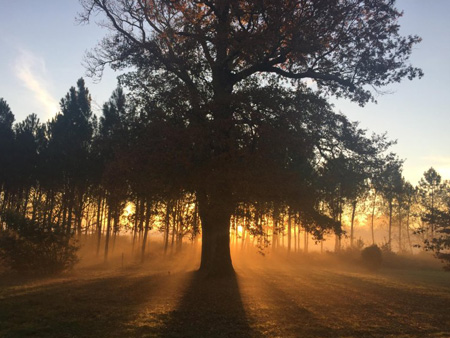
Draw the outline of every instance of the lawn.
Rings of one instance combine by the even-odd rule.
[[[27,278],[5,273],[0,276],[0,337],[450,337],[450,273],[433,269],[382,269],[375,274],[356,267],[341,268],[333,264],[290,257],[269,257],[234,255],[236,277],[219,280],[201,278],[194,271],[198,263],[198,255],[185,254],[166,260],[154,256],[144,267],[133,264],[85,265],[68,274],[55,278]]]

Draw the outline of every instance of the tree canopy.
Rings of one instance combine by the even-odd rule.
[[[421,40],[416,36],[403,37],[399,33],[398,18],[402,15],[389,0],[358,0],[336,1],[321,0],[249,1],[216,1],[94,0],[81,0],[84,10],[78,18],[85,23],[100,14],[103,19],[100,23],[110,32],[87,57],[90,75],[99,75],[106,65],[128,71],[120,80],[130,89],[136,110],[147,116],[154,138],[152,144],[161,166],[163,177],[173,168],[186,179],[181,182],[180,188],[196,193],[203,232],[202,270],[217,273],[232,271],[229,249],[229,220],[238,202],[281,199],[297,206],[310,222],[329,228],[334,220],[320,215],[317,201],[319,168],[338,155],[350,160],[376,158],[383,147],[365,139],[364,134],[343,117],[333,113],[319,93],[346,97],[362,105],[374,98],[374,93],[387,84],[422,76],[422,71],[410,65],[408,60],[413,46]],[[309,89],[304,82],[305,78],[313,81],[317,90]]]
[[[102,24],[111,32],[89,56],[89,70],[94,74],[99,74],[108,63],[115,69],[135,66],[144,78],[161,77],[168,83],[167,73],[171,75],[172,80],[184,83],[192,96],[192,101],[201,104],[205,94],[225,90],[230,91],[248,78],[263,73],[294,80],[313,78],[324,91],[340,96],[348,97],[362,104],[373,98],[373,90],[377,90],[390,83],[422,75],[421,70],[410,65],[408,61],[412,48],[421,39],[416,36],[403,37],[399,33],[398,20],[402,13],[394,7],[395,0],[357,0],[335,1],[322,0],[244,1],[198,1],[180,0],[176,1],[134,0],[81,0],[84,10],[79,20],[87,22],[100,12],[104,17]]]

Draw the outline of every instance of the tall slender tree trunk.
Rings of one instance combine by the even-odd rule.
[[[42,210],[43,216],[43,224],[45,224],[51,221],[48,219],[49,215],[49,208],[50,200],[49,191],[45,191],[44,196],[45,194],[45,201],[43,207],[43,212]]]
[[[41,204],[42,198],[42,189],[39,189],[37,192],[35,189],[32,205],[32,212],[31,219],[33,223],[36,219],[36,218],[38,211],[39,205]]]
[[[112,209],[111,205],[108,205],[107,224],[105,238],[105,242],[104,261],[106,262],[108,258],[109,250],[109,244],[111,229],[111,219],[112,213],[111,209]]]
[[[234,246],[236,249],[238,245],[239,235],[239,228],[240,218],[239,220],[237,216],[235,216],[235,231],[234,242]],[[235,215],[237,214],[235,211]]]
[[[388,237],[388,247],[391,252],[392,249],[391,244],[392,226],[392,215],[393,203],[391,199],[389,202],[389,220]]]
[[[120,221],[120,204],[118,203],[116,203],[114,210],[114,217],[113,219],[114,221],[112,229],[113,229],[113,246],[112,251],[114,254],[115,248],[115,247],[118,231],[119,233]]]
[[[176,243],[176,253],[178,253],[181,251],[183,238],[183,217],[182,213],[184,208],[182,206],[183,203],[180,199],[179,204],[179,206],[177,212],[177,224]]]
[[[140,242],[143,232],[144,228],[145,212],[145,199],[141,199],[140,205],[139,218],[139,240]]]
[[[139,216],[138,218],[139,212],[138,213],[140,202],[139,203],[139,198],[136,198],[135,205],[135,214],[133,230],[132,249],[132,253],[134,253],[138,229],[138,224]]]
[[[49,223],[53,223],[53,215],[55,204],[55,193],[52,189],[50,192],[50,201],[48,211],[47,222]],[[59,216],[58,218],[58,224],[59,222]]]
[[[170,220],[171,207],[171,203],[169,199],[167,202],[166,209],[164,225],[165,225],[164,232],[164,254],[166,255],[167,253],[169,241]]]
[[[101,242],[102,228],[103,209],[104,201],[103,203],[102,193],[99,193],[97,209],[97,248],[96,252],[97,256],[99,255]]]
[[[79,192],[78,194],[78,198],[76,202],[75,211],[75,227],[79,238],[81,238],[82,230],[83,209],[84,199],[84,192]]]
[[[67,214],[67,233],[71,233],[72,227],[72,218],[73,204],[73,200],[72,198],[69,202],[69,204]]]
[[[288,234],[287,239],[288,243],[288,247],[287,249],[289,254],[291,251],[291,231],[292,233],[291,224],[292,218],[290,210],[288,212]]]
[[[305,227],[304,234],[304,253],[308,253],[308,233]]]
[[[351,224],[351,228],[350,243],[350,247],[353,248],[354,244],[354,221],[356,208],[357,202],[355,199],[352,203],[352,209]]]
[[[194,202],[193,227],[194,234],[193,232],[194,238],[194,250],[196,251],[198,247],[199,236],[200,228],[198,212],[198,203],[196,199]]]
[[[15,198],[16,197],[14,202],[15,204],[15,211],[18,213],[20,213],[23,205],[22,206],[23,198],[23,189],[20,189],[20,187],[18,193],[15,194]]]
[[[24,218],[25,217],[27,216],[28,206],[30,195],[30,188],[27,188],[24,193],[25,198],[24,196],[23,206],[23,210],[22,214]]]
[[[408,206],[407,212],[406,227],[406,231],[407,237],[409,248],[411,254],[413,253],[413,249],[410,236],[409,222],[410,218],[410,206]]]
[[[171,243],[171,254],[173,254],[174,247],[175,241],[175,236],[177,232],[177,227],[178,221],[177,217],[178,201],[176,201],[174,207],[172,211],[172,224]]]
[[[278,219],[274,214],[272,221],[272,226],[273,224],[272,231],[272,242],[273,242],[272,246],[274,251],[276,250],[279,244],[278,227]]]
[[[373,204],[372,206],[371,219],[371,229],[372,245],[375,245],[374,227],[374,222],[375,210],[377,194],[375,192]]]
[[[340,252],[341,248],[341,240],[342,232],[338,233],[337,233],[335,237],[335,252]],[[336,216],[336,218],[341,226],[342,228],[342,209],[339,202],[338,207],[339,212]]]
[[[402,241],[402,221],[401,210],[401,206],[399,202],[398,210],[399,216],[398,214],[399,220],[399,234],[398,232],[399,239],[398,237],[399,245],[399,252],[400,254],[403,250]]]
[[[63,196],[62,205],[62,221],[61,225],[64,230],[66,230],[67,222],[67,204],[65,196]],[[58,218],[58,223],[59,221],[59,216]]]
[[[147,200],[146,203],[145,224],[144,233],[142,246],[141,255],[141,261],[142,263],[145,261],[146,255],[146,251],[148,235],[150,228],[151,204],[150,206],[150,204]]]
[[[434,206],[434,188],[432,189],[431,200],[431,237],[432,239],[435,238],[434,232],[435,232],[435,224],[434,213],[435,213]]]

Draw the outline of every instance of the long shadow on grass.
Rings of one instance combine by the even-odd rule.
[[[19,292],[15,292],[0,299],[0,337],[26,337],[30,336],[47,337],[125,337],[134,336],[135,330],[130,325],[142,311],[148,311],[148,319],[155,328],[161,327],[161,317],[165,310],[164,306],[177,296],[174,291],[179,280],[178,276],[156,275],[123,275],[111,277],[103,277],[85,280],[75,280],[36,287],[25,288]],[[148,306],[149,310],[144,309]]]
[[[388,333],[393,334],[394,330],[398,330],[398,334],[403,333],[423,334],[425,336],[439,333],[446,337],[450,335],[450,313],[445,310],[450,308],[450,300],[448,292],[440,290],[438,291],[433,291],[433,287],[428,288],[424,287],[418,287],[413,284],[409,286],[406,284],[383,284],[382,279],[363,279],[357,276],[337,274],[336,275],[342,285],[354,285],[354,294],[371,295],[364,300],[367,308],[367,304],[370,298],[372,307],[377,308],[379,303],[384,305],[378,310],[378,316],[382,317],[388,311],[392,314],[386,317],[385,324],[391,328]],[[372,317],[376,314],[375,310],[372,310]]]
[[[204,276],[197,272],[192,272],[189,283],[181,300],[177,309],[171,312],[162,330],[159,335],[163,337],[251,337],[256,335],[250,327],[241,299],[236,276],[217,279],[205,279]]]

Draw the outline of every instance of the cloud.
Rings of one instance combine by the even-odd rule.
[[[44,59],[35,55],[29,51],[22,48],[19,52],[19,56],[15,63],[15,71],[16,75],[22,82],[26,88],[32,92],[35,99],[45,113],[46,118],[52,116],[58,111],[59,105],[57,100],[49,93],[49,84],[46,78],[48,77]]]

